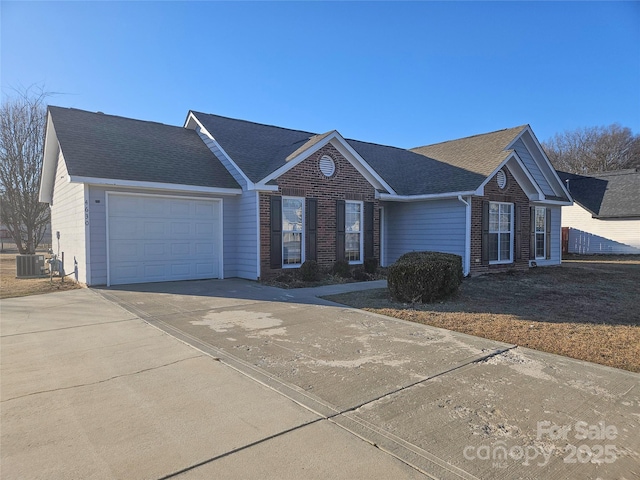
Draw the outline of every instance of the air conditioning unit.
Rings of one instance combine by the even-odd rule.
[[[21,278],[40,277],[45,275],[45,259],[44,255],[39,255],[16,255],[16,263],[17,277]]]

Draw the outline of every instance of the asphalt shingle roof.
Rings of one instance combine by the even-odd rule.
[[[448,164],[480,175],[485,178],[489,175],[508,157],[511,152],[505,149],[528,125],[521,126],[449,141],[411,149],[411,151],[442,161]]]
[[[163,183],[222,188],[240,188],[237,182],[204,143],[195,131],[185,128],[74,109],[50,106],[49,111],[52,117],[56,134],[66,162],[69,175],[75,176]]]
[[[192,111],[196,117],[213,136],[231,158],[252,182],[258,182],[285,164],[287,158],[312,139],[316,134],[302,131],[289,129]]]
[[[558,171],[559,176],[563,182],[568,183],[568,189],[575,202],[582,206],[595,216],[599,218],[619,218],[640,217],[640,172],[636,169],[629,169],[595,174],[590,176],[574,174]]]
[[[352,148],[400,195],[433,194],[475,190],[509,154],[504,148],[527,126],[523,126],[410,150],[347,139]],[[256,183],[284,165],[287,161],[327,136],[330,132],[320,135],[308,132],[261,124],[193,111],[196,117],[249,178]]]

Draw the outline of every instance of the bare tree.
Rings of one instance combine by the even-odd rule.
[[[10,98],[3,98],[0,114],[0,219],[8,230],[21,254],[33,254],[41,241],[49,221],[49,205],[39,202],[39,190],[42,165],[44,138],[46,126],[46,93],[40,88],[31,87]]]
[[[634,135],[630,129],[616,123],[606,127],[586,127],[558,134],[542,144],[549,158],[556,169],[578,174],[587,174],[629,168],[640,166],[640,135]]]

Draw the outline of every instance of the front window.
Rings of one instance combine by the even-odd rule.
[[[490,202],[489,209],[489,259],[490,263],[511,263],[513,258],[513,204],[509,203],[494,202]]]
[[[535,207],[535,259],[542,259],[546,258],[546,208],[542,207]]]
[[[345,204],[345,259],[351,263],[362,263],[363,235],[362,237],[363,214],[363,202],[353,202],[347,201]]]
[[[283,266],[300,266],[303,262],[303,253],[304,209],[304,199],[296,197],[283,197],[282,202],[282,229],[283,249],[282,254]]]

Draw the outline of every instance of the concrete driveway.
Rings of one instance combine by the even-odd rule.
[[[43,304],[35,305],[25,298],[2,302],[2,457],[3,477],[160,478],[172,475],[189,478],[636,478],[640,475],[640,375],[341,307],[315,296],[346,288],[367,288],[367,284],[307,290],[281,290],[239,280],[225,280],[142,285],[32,297]]]

